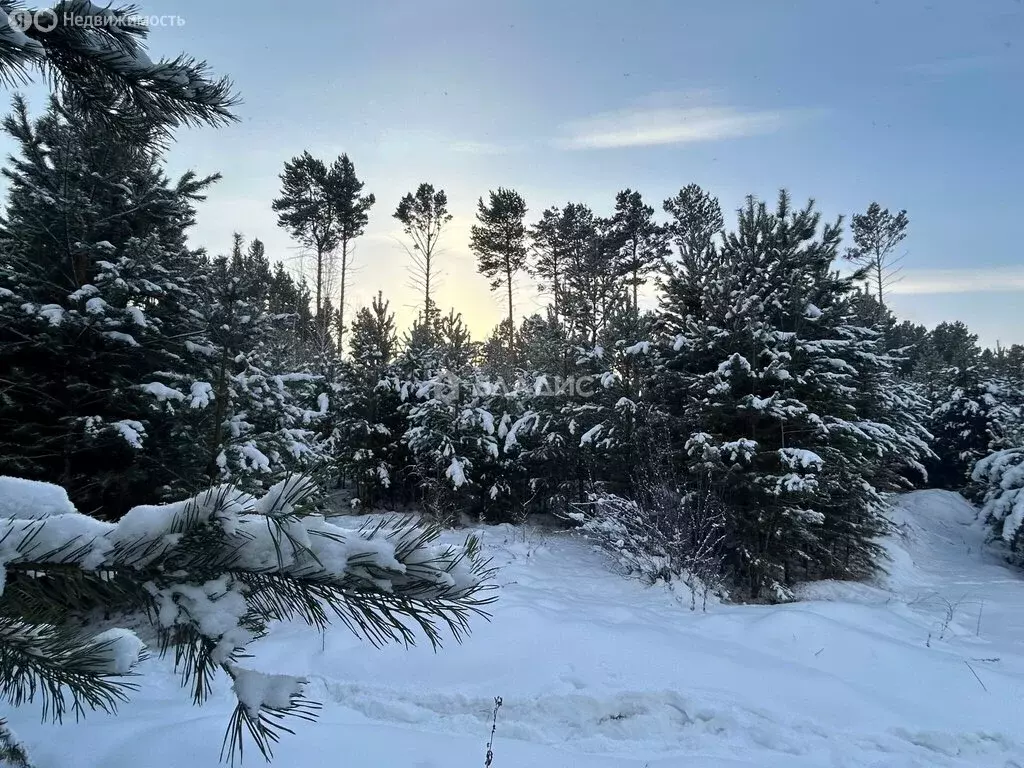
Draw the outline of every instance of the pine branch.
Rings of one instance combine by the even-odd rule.
[[[282,732],[289,732],[281,720],[288,715],[310,720],[318,707],[301,696],[302,680],[274,677],[274,691],[290,690],[291,694],[253,701],[265,678],[236,666],[249,643],[263,635],[270,621],[298,618],[322,632],[333,618],[376,645],[397,641],[411,646],[421,634],[436,648],[446,632],[461,641],[473,616],[486,616],[492,570],[480,557],[476,539],[469,538],[462,548],[436,546],[440,530],[410,522],[380,522],[355,532],[336,527],[312,512],[317,487],[306,477],[292,475],[258,499],[228,486],[210,489],[182,503],[133,509],[117,524],[102,523],[77,515],[65,515],[58,529],[49,518],[0,522],[0,548],[5,554],[10,583],[0,602],[12,640],[6,643],[0,627],[0,671],[16,663],[3,660],[33,644],[39,655],[29,678],[10,677],[1,693],[16,705],[30,699],[37,687],[45,692],[46,706],[63,715],[58,690],[72,689],[76,713],[88,708],[112,709],[126,684],[99,673],[106,649],[54,625],[73,614],[75,605],[146,613],[157,632],[161,656],[173,652],[174,665],[198,705],[210,696],[213,678],[222,671],[234,680],[239,703],[223,745],[229,759],[240,755],[246,733],[266,757]]]
[[[230,665],[225,668],[234,683],[234,688],[239,700],[232,716],[222,744],[221,759],[227,758],[230,763],[234,764],[236,757],[240,762],[244,756],[244,737],[247,732],[264,758],[269,760],[272,756],[272,749],[283,733],[294,734],[284,723],[287,718],[295,718],[309,722],[315,722],[321,705],[305,698],[301,690],[307,681],[303,678],[262,674]]]
[[[66,693],[71,695],[71,709],[78,718],[87,709],[115,712],[119,702],[127,701],[126,692],[138,687],[121,679],[121,675],[109,673],[111,642],[97,643],[93,638],[52,625],[30,624],[17,619],[2,617],[0,621],[0,696],[16,707],[35,701],[37,697],[42,701],[42,718],[60,722],[67,711]]]
[[[127,136],[160,135],[179,125],[221,124],[237,120],[232,110],[240,103],[228,78],[213,79],[206,64],[184,55],[153,63],[143,50],[149,27],[135,20],[139,13],[137,6],[100,7],[87,0],[62,0],[47,13],[54,27],[44,30],[34,23],[21,33],[8,26],[8,17],[23,6],[19,3],[5,0],[0,6],[4,13],[0,38],[0,78],[9,83],[27,83],[32,68],[44,72],[66,103]],[[105,24],[76,24],[74,17],[94,19],[101,15]]]

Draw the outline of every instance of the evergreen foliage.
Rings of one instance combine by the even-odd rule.
[[[188,348],[205,329],[194,308],[203,303],[205,257],[187,247],[184,235],[194,219],[194,206],[217,177],[199,178],[190,172],[174,184],[164,174],[153,146],[121,147],[101,123],[52,102],[46,115],[32,122],[20,97],[3,127],[18,143],[20,155],[3,171],[10,187],[0,230],[0,368],[8,372],[0,404],[0,471],[62,483],[82,509],[118,513],[178,480],[183,445],[174,439],[175,424],[159,381],[160,373],[181,372],[193,355]]]
[[[486,206],[482,198],[478,202],[477,224],[472,227],[470,247],[477,256],[479,272],[491,280],[491,290],[506,287],[508,316],[505,325],[507,343],[506,352],[510,366],[514,368],[516,361],[515,322],[513,298],[515,276],[525,268],[527,256],[526,234],[524,220],[527,210],[525,202],[521,196],[513,190],[500,188],[489,193],[489,201]]]
[[[740,212],[736,232],[727,232],[717,248],[702,237],[700,246],[714,270],[693,275],[701,290],[688,283],[686,263],[671,269],[668,285],[680,289],[666,302],[674,309],[664,326],[679,328],[664,355],[668,413],[675,419],[689,468],[730,488],[725,551],[735,581],[751,595],[786,600],[798,572],[803,577],[855,577],[873,571],[881,556],[874,539],[885,529],[883,491],[889,489],[879,465],[901,458],[924,458],[928,450],[921,433],[898,431],[891,422],[898,404],[856,397],[870,380],[870,392],[882,391],[896,375],[873,330],[857,325],[852,311],[853,281],[833,271],[841,236],[839,223],[823,224],[811,205],[795,211],[783,191],[774,210],[751,198]]]
[[[627,189],[617,193],[615,211],[611,221],[611,236],[617,248],[618,276],[627,278],[627,284],[632,292],[632,303],[634,311],[639,312],[639,289],[646,281],[646,277],[657,269],[669,252],[667,228],[656,223],[653,218],[655,210],[644,203],[639,192]]]
[[[317,488],[307,477],[289,476],[257,497],[227,485],[213,487],[187,500],[160,506],[135,507],[113,525],[77,513],[60,487],[0,476],[0,559],[4,576],[0,605],[0,695],[14,706],[40,700],[45,718],[60,721],[69,708],[78,716],[91,709],[114,711],[135,686],[128,678],[146,646],[130,631],[118,628],[95,635],[74,627],[96,605],[113,615],[145,615],[158,639],[154,652],[171,656],[196,705],[210,698],[213,678],[222,673],[230,679],[238,702],[226,733],[222,755],[241,758],[247,735],[267,759],[291,717],[311,720],[319,706],[303,695],[306,679],[257,671],[242,665],[246,649],[276,621],[298,620],[322,632],[335,620],[375,645],[396,642],[411,644],[423,636],[436,648],[446,632],[460,640],[468,630],[470,617],[484,615],[491,572],[472,537],[460,548],[436,545],[438,530],[407,522],[381,522],[354,532],[336,526],[314,512]]]
[[[659,216],[637,191],[624,189],[605,210],[576,201],[547,208],[530,225],[522,195],[501,187],[480,198],[468,245],[508,313],[483,343],[475,341],[461,313],[437,306],[440,242],[453,220],[446,193],[426,182],[400,199],[393,216],[402,226],[420,303],[412,326],[401,330],[383,293],[353,314],[348,306],[353,249],[375,204],[346,154],[329,164],[304,151],[284,165],[276,222],[317,259],[312,275],[295,277],[259,240],[236,234],[227,253],[212,257],[188,244],[198,205],[219,176],[166,177],[160,141],[177,122],[228,119],[228,84],[200,82],[192,104],[174,89],[206,75],[188,59],[148,66],[131,29],[78,39],[63,27],[53,39],[0,30],[0,72],[28,66],[52,67],[66,92],[35,120],[19,98],[2,126],[18,147],[2,172],[9,185],[0,230],[0,686],[10,704],[39,700],[52,717],[125,702],[143,645],[131,632],[94,633],[93,613],[146,616],[199,704],[210,695],[212,675],[225,673],[239,700],[225,742],[225,755],[240,754],[247,733],[265,756],[286,728],[284,716],[313,717],[301,680],[242,667],[243,651],[276,620],[299,619],[321,631],[334,619],[377,644],[464,635],[469,618],[484,611],[489,571],[471,538],[461,549],[436,546],[437,528],[390,522],[352,533],[319,514],[409,502],[437,523],[522,521],[551,513],[597,541],[634,575],[688,585],[694,608],[712,592],[738,599],[788,601],[804,579],[864,578],[884,567],[887,494],[927,483],[972,493],[1015,560],[1024,546],[1024,346],[982,350],[966,325],[952,321],[930,329],[897,319],[885,302],[909,219],[873,205],[851,222],[852,249],[843,250],[843,221],[825,222],[812,203],[797,209],[783,190],[773,206],[749,197],[728,228],[716,197],[692,183],[664,202]],[[528,273],[550,301],[525,318],[517,317],[512,286]],[[24,765],[28,757],[0,721],[0,759]],[[65,73],[99,39],[96,61],[83,76]],[[843,255],[860,267],[852,276],[837,270]],[[331,483],[330,506],[311,477]],[[60,4],[95,11],[83,0]]]
[[[0,5],[0,77],[6,82],[27,82],[35,70],[54,83],[64,103],[74,111],[104,123],[105,130],[136,141],[155,132],[161,135],[182,124],[222,124],[236,119],[232,111],[239,101],[228,78],[213,79],[205,63],[184,55],[169,60],[151,61],[144,49],[149,27],[137,20],[138,10],[135,6],[98,5],[88,0],[62,0],[49,9],[33,9],[46,23],[34,22],[30,11],[19,0],[1,0]],[[93,20],[88,24],[68,22],[75,17]]]
[[[291,364],[285,309],[308,317],[308,301],[286,273],[271,274],[269,260],[257,240],[246,253],[240,236],[231,255],[211,260],[186,245],[186,232],[195,219],[194,207],[217,177],[200,178],[190,173],[175,183],[164,175],[157,146],[122,147],[98,124],[53,102],[45,115],[33,123],[19,98],[4,127],[19,143],[20,154],[4,172],[9,184],[7,207],[0,224],[0,358],[7,375],[0,404],[0,472],[62,484],[82,510],[117,516],[136,504],[193,493],[211,482],[228,480],[253,488],[318,461],[317,432],[325,412],[324,387]]]
[[[905,209],[893,215],[888,209],[884,209],[876,202],[871,202],[865,214],[854,214],[851,228],[854,244],[845,254],[846,258],[867,269],[876,292],[875,296],[881,308],[885,306],[885,291],[898,280],[899,270],[898,264],[903,258],[894,253],[896,248],[906,237],[909,221]]]
[[[972,479],[983,487],[982,506],[982,517],[993,527],[993,534],[1008,546],[1013,561],[1024,567],[1024,445],[993,452],[980,460],[973,469]]]

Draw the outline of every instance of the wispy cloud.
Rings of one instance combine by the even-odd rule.
[[[817,114],[818,110],[789,110],[747,111],[727,106],[692,106],[688,107],[634,108],[599,114],[592,117],[566,124],[563,137],[555,140],[556,146],[568,149],[599,149],[646,146],[715,141],[771,133],[795,122]]]
[[[944,269],[928,270],[906,270],[903,279],[892,286],[890,292],[896,294],[926,294],[1024,291],[1024,266],[1008,266],[1003,267]]]

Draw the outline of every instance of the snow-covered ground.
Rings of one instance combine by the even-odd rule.
[[[490,623],[478,621],[471,639],[435,654],[427,647],[374,649],[336,627],[324,640],[300,626],[281,626],[257,646],[257,667],[311,676],[311,695],[325,704],[318,724],[298,724],[276,749],[275,767],[291,768],[327,765],[382,768],[447,768],[483,765],[495,695],[503,698],[494,746],[494,768],[637,768],[989,766],[1024,768],[1024,578],[987,550],[972,508],[954,493],[924,491],[904,496],[894,514],[904,533],[890,542],[891,575],[876,586],[832,582],[812,585],[802,602],[781,606],[713,606],[703,615],[665,588],[647,588],[612,573],[605,558],[576,537],[502,528],[483,529],[484,544],[499,566],[500,597]],[[32,708],[10,713],[11,725],[30,749],[39,768],[137,768],[141,766],[215,766],[232,699],[225,683],[210,705],[194,709],[165,660],[145,662],[140,690],[117,718],[92,713],[82,724],[40,725]],[[245,764],[264,764],[254,749]]]

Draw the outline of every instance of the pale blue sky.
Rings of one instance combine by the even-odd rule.
[[[964,319],[988,344],[1024,342],[1024,252],[1015,226],[1024,210],[1024,4],[1019,0],[878,0],[874,2],[726,0],[720,2],[567,0],[465,1],[457,0],[308,1],[298,6],[268,1],[142,0],[145,13],[177,13],[185,25],[154,29],[152,47],[158,53],[190,52],[234,79],[244,99],[235,127],[183,131],[171,155],[172,170],[222,171],[224,178],[200,213],[195,239],[215,251],[227,249],[234,229],[264,239],[274,257],[296,256],[270,208],[283,162],[305,148],[327,159],[346,151],[378,201],[359,252],[351,291],[358,304],[382,289],[398,306],[413,304],[391,214],[400,196],[424,180],[446,189],[456,219],[446,240],[446,275],[438,303],[462,309],[481,334],[501,317],[500,297],[491,297],[466,248],[476,197],[499,185],[520,190],[534,215],[550,205],[579,199],[606,213],[620,188],[638,188],[653,205],[693,181],[719,196],[726,210],[736,209],[747,192],[768,198],[785,185],[799,201],[813,196],[828,216],[862,211],[871,200],[910,212],[905,279],[891,303],[901,316],[931,325],[945,319]],[[519,303],[524,312],[537,306],[532,289],[523,284]]]

